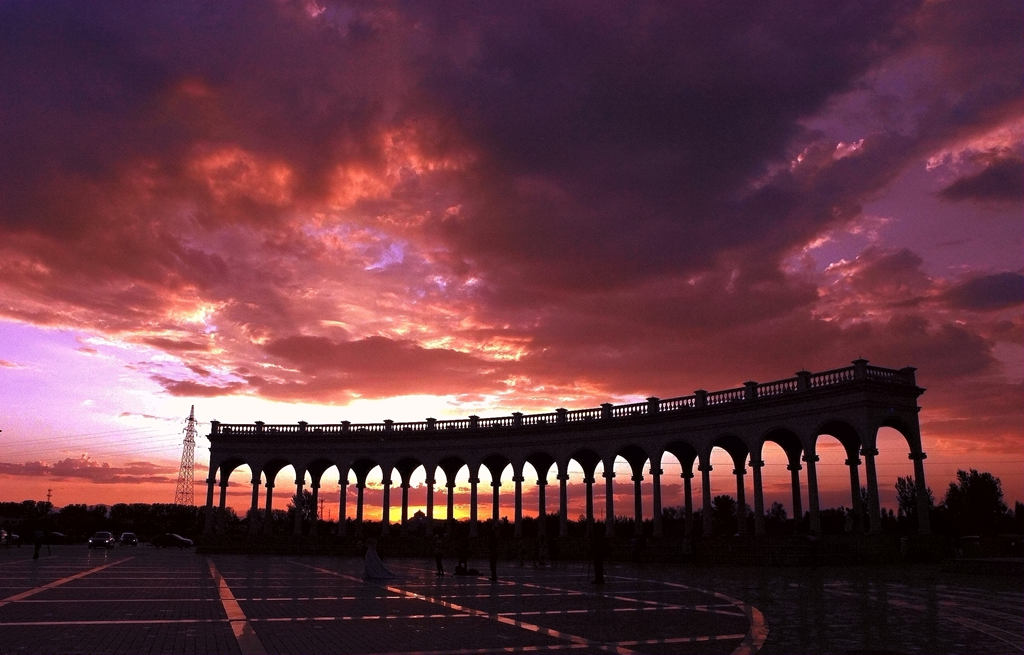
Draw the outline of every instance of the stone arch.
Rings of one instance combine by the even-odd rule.
[[[355,476],[355,484],[356,490],[354,523],[357,535],[362,535],[363,531],[365,508],[365,492],[368,476],[371,471],[378,466],[377,462],[368,458],[363,457],[355,460],[350,463],[349,468]]]
[[[401,499],[401,506],[399,522],[403,531],[408,528],[409,512],[410,491],[413,475],[423,464],[419,459],[408,456],[400,458],[393,467],[398,474],[400,479]]]
[[[633,497],[633,534],[639,537],[643,532],[643,505],[643,488],[642,483],[644,479],[643,472],[644,466],[651,458],[644,448],[635,444],[629,444],[620,449],[618,453],[629,464],[631,476]]]
[[[555,462],[554,457],[546,451],[532,451],[524,458],[525,462],[530,464],[536,472],[537,531],[539,540],[547,536],[547,515],[549,511],[549,503],[547,489],[550,478],[551,469]],[[556,477],[558,471],[556,466]]]
[[[680,476],[683,481],[683,507],[684,535],[688,538],[694,537],[694,509],[692,481],[694,476],[693,465],[698,459],[698,452],[695,446],[687,441],[675,440],[670,442],[664,447],[664,451],[673,455],[680,464]]]
[[[891,413],[879,421],[879,427],[869,435],[871,444],[870,448],[865,447],[865,459],[878,454],[876,445],[878,432],[882,427],[893,428],[906,439],[910,451],[908,457],[913,463],[913,471],[916,490],[918,525],[918,531],[922,534],[930,533],[930,512],[931,508],[929,503],[923,463],[927,456],[923,449],[918,414],[916,412]],[[874,503],[878,503],[877,494]]]
[[[314,535],[318,533],[318,524],[320,520],[320,489],[323,476],[328,469],[335,465],[333,461],[325,457],[317,457],[307,462],[302,468],[303,472],[302,478],[304,482],[307,475],[310,480],[310,488],[313,516],[309,528],[310,534]],[[295,530],[298,534],[302,527],[300,523],[301,517],[297,512]],[[296,470],[298,481],[299,469]]]
[[[511,461],[504,454],[496,453],[491,453],[481,459],[481,466],[487,469],[491,477],[492,495],[492,506],[491,519],[496,525],[500,519],[500,496],[501,480],[503,472],[511,465]]]
[[[804,507],[802,499],[802,487],[800,481],[800,472],[803,468],[801,460],[804,449],[804,445],[799,436],[788,427],[777,426],[768,430],[763,436],[757,450],[758,461],[764,462],[763,449],[764,444],[770,442],[775,444],[782,450],[786,460],[786,468],[789,473],[790,495],[793,522],[793,526],[800,526],[804,516]]]
[[[845,531],[867,531],[869,522],[867,518],[866,509],[871,504],[869,500],[866,504],[861,494],[860,455],[863,444],[863,439],[857,428],[846,421],[835,419],[830,419],[820,424],[815,433],[815,455],[819,455],[818,443],[823,435],[829,435],[835,438],[841,445],[846,453],[844,463],[848,470],[850,490],[850,510],[846,519]]]
[[[585,494],[584,499],[584,514],[587,533],[591,532],[595,520],[594,503],[594,489],[596,469],[601,460],[600,456],[595,450],[588,448],[576,449],[569,457],[569,460],[577,462],[582,469]]]
[[[454,525],[455,521],[454,513],[455,509],[455,491],[457,487],[457,483],[456,479],[461,469],[468,466],[467,461],[461,457],[453,455],[449,455],[439,460],[437,466],[441,469],[445,476],[446,497],[446,530],[450,533]]]
[[[733,466],[732,473],[735,479],[736,531],[740,535],[748,533],[747,524],[748,510],[745,479],[747,473],[745,464],[751,450],[747,443],[735,433],[722,433],[712,440],[708,454],[708,474],[712,470],[711,461],[715,447],[727,452]],[[703,510],[706,514],[703,518],[704,528],[710,531],[712,527],[712,497],[705,497],[703,501]],[[710,488],[706,488],[707,495],[711,496]]]
[[[274,458],[264,463],[262,468],[266,479],[265,486],[266,492],[263,519],[263,534],[270,535],[274,530],[274,497],[281,498],[281,504],[287,504],[287,500],[292,494],[290,489],[294,489],[294,478],[287,480],[280,480],[280,475],[284,470],[290,468],[298,475],[298,470],[290,460],[282,458]],[[274,492],[279,486],[285,492]]]

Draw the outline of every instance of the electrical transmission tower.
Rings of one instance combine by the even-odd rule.
[[[193,405],[190,410],[185,431],[185,435],[174,503],[178,505],[194,506],[194,454],[196,431]]]

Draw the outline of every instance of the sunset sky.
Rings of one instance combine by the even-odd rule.
[[[1018,1],[716,2],[65,2],[6,0],[0,11],[0,500],[45,499],[49,489],[55,504],[173,501],[185,420],[193,404],[204,436],[211,420],[326,423],[509,415],[678,396],[850,365],[859,356],[886,368],[917,366],[927,481],[940,501],[957,468],[977,468],[1000,476],[1008,504],[1024,499],[1024,7]],[[879,461],[883,505],[894,506],[893,480],[912,473],[905,441],[886,433]],[[822,506],[845,502],[848,477],[824,449]],[[209,442],[197,442],[195,478],[205,480]],[[232,499],[247,505],[247,475],[238,476]],[[766,470],[784,503],[787,473]],[[730,475],[721,475],[714,490],[734,494]]]

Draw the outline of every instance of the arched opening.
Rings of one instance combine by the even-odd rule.
[[[846,443],[833,433],[821,433],[816,438],[815,445],[817,482],[820,530],[821,534],[835,534],[850,533],[859,529],[858,525],[863,519],[859,487],[855,499],[851,487],[851,469],[858,469],[855,474],[859,476],[859,466],[852,467],[848,462],[853,461],[850,453],[859,453],[857,445],[850,439]],[[833,427],[830,432],[840,432]]]
[[[761,479],[765,518],[765,526],[768,534],[780,534],[792,532],[795,523],[799,522],[805,506],[802,498],[798,499],[799,507],[794,503],[794,494],[802,496],[802,486],[798,485],[795,489],[792,483],[792,474],[789,457],[780,445],[774,441],[765,441],[762,446],[761,459],[764,463],[761,473]]]
[[[250,508],[252,495],[252,482],[253,476],[252,469],[248,463],[240,460],[232,460],[221,465],[219,478],[216,491],[219,497],[215,497],[215,507],[222,507],[232,510],[238,517],[245,517]]]
[[[918,492],[914,461],[909,457],[914,449],[910,439],[896,426],[882,426],[875,435],[875,462],[880,510],[883,528],[907,534],[917,532],[921,524],[919,517],[920,508],[917,501]],[[956,466],[946,467],[930,459],[929,479],[925,480],[926,493],[930,492],[927,505],[931,506],[942,501],[949,482],[955,479]],[[932,484],[937,479],[944,483],[937,487]]]
[[[746,465],[749,458],[749,450],[746,444],[736,435],[722,435],[713,442],[709,460],[712,468],[711,474],[710,499],[705,499],[702,492],[702,512],[710,510],[710,515],[706,517],[702,515],[702,528],[710,528],[712,534],[721,536],[748,533],[753,498],[749,491],[750,482]]]
[[[446,494],[450,493],[454,494],[451,505],[452,511],[451,521],[465,521],[469,519],[470,515],[470,498],[471,486],[469,480],[471,476],[468,465],[462,463],[457,469],[453,478],[455,485],[452,487],[446,487]]]
[[[588,521],[597,521],[595,505],[598,499],[594,497],[600,488],[596,483],[601,479],[596,471],[601,462],[597,453],[590,449],[577,450],[572,454],[567,465],[566,470],[568,477],[568,520],[577,521],[586,532]]]

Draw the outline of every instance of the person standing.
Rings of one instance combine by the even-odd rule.
[[[366,551],[364,559],[364,579],[370,580],[389,579],[395,576],[383,563],[376,549],[376,539],[371,539],[367,541]]]

